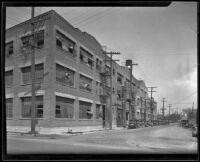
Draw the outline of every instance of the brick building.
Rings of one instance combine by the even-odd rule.
[[[110,77],[105,75],[106,71],[112,72],[112,79],[113,86],[112,93],[112,124],[118,126],[122,126],[128,119],[128,103],[121,99],[122,86],[127,87],[127,84],[130,84],[129,68],[121,66],[114,62],[112,71],[110,63],[103,60],[110,58],[104,52],[102,47],[98,41],[91,35],[76,28],[71,25],[62,17],[52,10],[36,17],[35,18],[35,34],[36,38],[35,47],[36,93],[36,116],[39,125],[45,127],[74,126],[95,126],[104,124],[104,120],[108,122],[110,115],[109,109],[110,95]],[[30,50],[31,30],[30,19],[6,30],[5,64],[6,112],[7,125],[14,126],[30,126],[31,116],[31,54]],[[134,91],[138,94],[133,98],[135,102],[142,97],[148,97],[148,91],[143,81],[139,81],[133,76],[133,81]],[[137,113],[134,113],[135,117],[140,119],[143,112],[138,103],[137,108]],[[135,107],[136,102],[131,106]]]

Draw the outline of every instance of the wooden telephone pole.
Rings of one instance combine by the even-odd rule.
[[[110,71],[110,112],[109,125],[110,131],[112,128],[112,78],[113,68],[113,64],[112,66],[113,61],[120,61],[118,60],[113,60],[113,55],[118,55],[121,53],[117,52],[105,52],[103,53],[108,54],[112,56],[110,58],[112,59],[106,60],[104,61],[110,61],[111,68]]]
[[[164,119],[164,110],[165,110],[164,106],[164,102],[166,102],[165,99],[164,97],[162,101],[163,102],[162,115]]]
[[[34,50],[35,44],[35,36],[34,32],[35,32],[34,22],[33,18],[34,20],[34,7],[32,7],[31,10],[31,23],[32,27],[31,34],[32,38],[31,51],[32,52],[31,57],[31,71],[32,87],[32,96],[31,113],[31,129],[30,133],[32,134],[36,134],[35,128],[36,122],[36,106],[35,99],[36,101],[35,90],[35,48]]]
[[[157,91],[153,91],[153,88],[158,88],[156,87],[147,87],[151,89],[152,90],[148,92],[151,92],[151,97],[150,101],[151,99],[150,104],[150,108],[151,120],[152,118],[152,113],[153,115],[152,111],[153,113],[152,106],[152,93]]]
[[[171,104],[168,105],[169,109],[169,120],[168,118],[169,121],[168,122],[170,123],[170,110]]]

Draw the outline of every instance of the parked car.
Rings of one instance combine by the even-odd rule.
[[[189,126],[188,120],[186,119],[182,119],[181,122],[181,126],[185,128],[188,128]]]
[[[137,126],[136,122],[132,121],[130,121],[130,123],[128,125],[127,129],[136,129],[137,127]]]
[[[192,137],[198,137],[198,131],[197,127],[195,127],[192,132]]]

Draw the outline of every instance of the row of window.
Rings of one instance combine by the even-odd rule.
[[[28,35],[21,37],[21,43],[22,51],[20,52],[27,52],[29,51],[31,46],[36,46],[38,48],[42,48],[44,45],[44,30],[42,30],[37,32],[36,32],[34,36],[36,41],[35,40],[35,44],[33,44],[33,35]],[[14,41],[11,41],[5,44],[5,56],[8,57],[14,54]]]
[[[72,99],[56,96],[55,115],[56,118],[67,118],[71,119],[74,118],[74,99]],[[91,112],[91,110],[92,104],[87,102],[81,101],[79,101],[79,119],[91,119],[93,115]],[[31,97],[21,97],[21,117],[24,118],[30,118],[31,116]],[[43,96],[36,96],[36,117],[39,118],[43,118]],[[8,98],[7,100],[6,98],[6,117],[8,118],[12,118],[13,116],[13,100],[12,98]],[[102,116],[102,107],[100,104],[96,104],[96,119],[100,119]]]
[[[56,34],[56,46],[69,54],[70,56],[75,57],[76,57],[75,44],[76,43],[59,31],[57,29]],[[81,62],[88,66],[89,68],[93,69],[94,67],[94,62],[95,62],[94,58],[92,54],[86,50],[84,48],[80,47],[80,54],[79,58]],[[97,57],[96,59],[96,69],[99,71],[101,71],[102,65],[102,61],[100,61]]]
[[[72,70],[63,66],[56,64],[56,81],[61,84],[64,85],[66,85],[74,87],[74,80],[75,72]],[[92,79],[80,74],[79,87],[82,90],[89,91],[87,92],[92,92]],[[25,67],[21,68],[22,76],[22,83],[23,85],[30,84],[31,82],[31,66],[27,66],[29,67]],[[38,64],[36,65],[35,66],[35,79],[36,83],[40,83],[43,82],[44,76],[44,65],[42,64]],[[5,72],[5,83],[6,87],[12,87],[13,85],[13,70],[11,70]],[[98,86],[97,89],[98,87],[97,92],[100,89],[102,89],[102,85],[97,83],[96,85]]]
[[[75,72],[72,70],[63,66],[56,64],[56,81],[61,84],[69,86],[74,87],[74,81]],[[85,91],[92,92],[92,79],[80,74],[79,87],[80,89]],[[27,66],[29,67],[25,67],[21,68],[22,76],[22,85],[31,84],[31,66]],[[37,64],[35,67],[35,69],[36,83],[40,83],[43,82],[44,76],[44,65],[42,64]],[[6,72],[5,73],[5,83],[6,87],[12,87],[13,85],[13,70],[11,70]],[[102,83],[96,82],[96,94],[98,95],[102,94],[103,90],[103,88]],[[121,91],[117,91],[117,97],[119,100],[123,98],[122,97]],[[141,103],[142,106],[144,104],[142,100],[138,99],[137,101],[137,105],[138,105]],[[113,87],[113,94],[115,93],[115,89]]]
[[[56,43],[57,47],[58,47],[74,56],[75,56],[75,42],[70,39],[62,33],[60,31],[56,30]],[[92,69],[94,66],[94,60],[93,55],[88,52],[88,51],[81,47],[80,50],[80,61],[84,63],[90,67]],[[38,48],[42,48],[44,44],[44,30],[41,30],[35,34],[36,41],[36,45]],[[22,43],[23,47],[29,48],[28,47],[33,43],[31,43],[33,36],[34,35],[29,35],[21,38]],[[8,56],[13,54],[13,41],[6,43],[6,55]],[[24,73],[27,73],[27,76],[24,78],[23,83],[25,84],[29,84],[30,80],[28,79],[29,78],[30,67],[28,67],[22,69]],[[73,80],[65,78],[59,78],[58,76],[57,80],[65,84],[72,85]],[[96,59],[96,68],[100,73],[102,69],[102,61],[97,58]],[[123,76],[119,73],[117,73],[117,81],[121,86],[122,84],[122,80]],[[8,87],[12,86],[12,82],[8,83],[7,84]],[[38,78],[35,80],[40,82],[40,80],[42,78]],[[88,88],[88,85],[87,87],[88,91],[91,91],[91,88]],[[113,68],[113,75],[115,75],[115,71]],[[82,89],[83,87],[85,90],[84,86],[79,87]],[[13,74],[7,74],[10,76]],[[57,69],[59,70],[60,68],[58,67]],[[8,79],[11,80],[13,79]]]
[[[76,43],[62,33],[60,31],[56,30],[56,46],[66,52],[73,57],[76,57],[75,44]],[[88,66],[92,69],[93,69],[94,65],[94,59],[92,54],[83,48],[81,46],[80,51],[80,61]],[[33,46],[33,41],[32,43],[33,37],[33,35],[29,35],[21,37],[22,51],[20,52],[28,53],[28,50],[29,52],[31,46]],[[42,48],[44,45],[44,30],[38,31],[40,32],[35,33],[35,41],[36,39],[34,46],[36,46],[38,48]],[[8,57],[14,54],[14,43],[15,42],[11,41],[5,44],[5,53],[6,57]],[[102,61],[97,58],[96,59],[96,69],[99,71],[101,71],[102,65]]]
[[[30,84],[31,84],[31,66],[29,66],[21,68],[22,76],[22,83],[23,85]],[[39,64],[35,65],[35,82],[38,83],[42,82],[44,77],[44,68],[43,64]],[[5,86],[8,87],[12,87],[13,85],[13,70],[10,70],[5,72]]]

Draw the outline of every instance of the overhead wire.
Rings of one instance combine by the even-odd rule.
[[[102,8],[96,8],[98,9],[94,8],[90,7],[92,8],[90,8],[84,12],[80,13],[82,14],[76,15],[76,16],[71,18],[71,19],[68,20],[73,22],[71,23],[75,23],[77,21],[78,22],[79,21],[86,16],[89,16],[90,14],[94,14],[96,10],[97,11]],[[93,9],[96,9],[94,12]]]
[[[106,14],[102,15],[100,17],[98,17],[98,19],[95,19],[88,22],[84,25],[79,26],[79,28],[85,26],[95,21],[99,20],[100,19],[108,15],[108,14],[110,14],[113,10],[112,9],[114,8],[111,9],[110,11],[107,12]],[[112,11],[111,10],[112,10]]]
[[[181,101],[189,98],[198,92],[196,91],[191,94],[183,98],[177,102],[177,103],[181,103],[179,102]],[[175,105],[176,103],[172,103],[172,105]]]
[[[86,22],[87,21],[103,13],[104,13],[114,7],[109,7],[111,8],[108,8],[97,13],[88,17],[87,18],[77,22],[72,25],[79,25]]]
[[[20,21],[15,19],[8,16],[6,16],[7,19],[13,21],[18,22],[16,23],[20,23]]]

